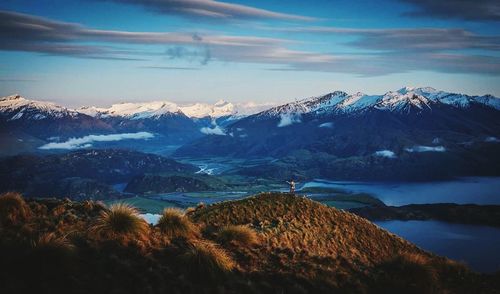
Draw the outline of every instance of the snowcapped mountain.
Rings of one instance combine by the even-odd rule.
[[[70,118],[76,118],[81,114],[76,111],[71,110],[53,103],[49,102],[30,100],[17,94],[0,98],[0,115],[6,119],[11,121],[24,119],[35,120],[51,119]]]
[[[110,108],[87,107],[83,107],[77,110],[87,115],[104,118],[109,117],[122,117],[132,119],[158,118],[166,115],[183,114],[188,117],[197,119],[202,118],[218,118],[231,116],[242,117],[256,113],[268,108],[272,104],[258,104],[254,103],[234,104],[223,100],[219,100],[214,104],[202,103],[198,103],[182,105],[167,101],[158,101],[135,103],[125,103],[113,104]]]
[[[374,109],[405,113],[426,111],[441,105],[447,105],[455,107],[466,108],[474,104],[482,105],[494,108],[500,111],[500,99],[490,95],[478,96],[471,96],[463,94],[459,94],[440,91],[430,87],[417,88],[409,87],[405,87],[396,91],[391,91],[381,95],[368,95],[360,92],[350,95],[342,91],[338,91],[317,97],[308,98],[275,107],[263,112],[258,116],[269,116],[311,113],[323,114],[334,113],[354,114],[363,112]]]
[[[180,108],[174,103],[163,101],[151,101],[153,102],[137,103],[124,103],[114,104],[108,108],[86,107],[80,108],[78,111],[85,114],[96,117],[123,117],[131,119],[158,118],[165,115],[180,114]]]
[[[393,154],[396,159],[401,153],[408,154],[412,149],[414,154],[426,152],[457,152],[467,146],[482,144],[492,144],[497,141],[486,138],[500,138],[500,99],[490,95],[474,96],[439,91],[432,88],[416,88],[406,87],[395,91],[391,91],[381,95],[369,95],[362,93],[348,94],[339,90],[322,96],[304,99],[271,108],[262,112],[245,117],[225,126],[223,134],[218,136],[206,136],[183,146],[177,150],[177,155],[192,156],[199,153],[216,156],[229,155],[238,157],[259,156],[284,156],[298,150],[327,153],[338,158],[357,156],[373,156],[373,154]]]

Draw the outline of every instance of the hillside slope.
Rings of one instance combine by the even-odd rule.
[[[267,193],[237,201],[220,203],[188,210],[187,216],[175,210],[167,210],[156,226],[147,225],[133,208],[121,206],[107,207],[93,201],[75,202],[67,200],[30,200],[26,202],[16,193],[0,195],[0,292],[5,293],[149,293],[299,293],[331,293],[337,291],[344,293],[407,293],[499,293],[498,277],[478,274],[455,262],[431,254],[357,216],[331,208],[307,199],[287,194]]]

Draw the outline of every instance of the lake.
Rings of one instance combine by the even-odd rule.
[[[379,221],[375,224],[409,241],[426,250],[455,260],[464,262],[476,271],[493,273],[500,270],[500,253],[498,249],[500,248],[500,228],[473,225],[455,224],[438,221]]]
[[[354,193],[368,193],[381,200],[387,205],[396,206],[411,204],[440,203],[475,204],[495,204],[500,205],[500,177],[470,177],[450,181],[428,182],[398,182],[394,183],[374,182],[358,182],[322,180],[320,179],[305,183],[299,188],[310,187],[326,187],[340,189]]]

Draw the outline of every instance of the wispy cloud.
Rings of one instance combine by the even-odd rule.
[[[443,146],[425,146],[417,145],[419,146],[414,146],[409,148],[405,148],[405,151],[412,153],[415,152],[420,152],[418,153],[425,152],[445,152],[446,150],[447,149]]]
[[[61,149],[71,150],[76,149],[87,148],[92,147],[92,144],[96,142],[108,142],[126,140],[139,140],[150,139],[154,137],[154,135],[148,132],[139,132],[135,133],[124,133],[120,134],[98,135],[88,135],[83,137],[77,138],[72,138],[64,142],[54,142],[43,145],[38,148],[44,150]]]
[[[201,68],[189,67],[179,67],[161,66],[140,66],[139,68],[153,69],[166,70],[198,70]]]
[[[213,61],[270,65],[265,69],[288,71],[306,71],[352,73],[367,76],[372,76],[421,70],[451,73],[476,73],[494,75],[500,74],[500,58],[497,53],[500,48],[500,37],[480,35],[463,29],[442,29],[432,28],[410,29],[361,29],[326,27],[312,27],[286,28],[281,31],[300,33],[332,35],[332,41],[338,33],[355,38],[344,45],[361,49],[364,52],[353,54],[339,54],[291,49],[297,42],[286,39],[252,36],[242,36],[177,32],[135,32],[91,29],[78,24],[61,22],[35,16],[5,11],[0,11],[0,50],[23,51],[88,58],[123,60],[137,60],[136,55],[147,56],[147,53],[123,49],[117,50],[108,44],[167,45],[163,55],[171,59],[183,59],[205,65]],[[178,70],[190,69],[192,67],[149,67],[144,68]]]
[[[297,27],[281,29],[282,31],[299,33],[331,35],[343,35],[356,38],[344,45],[364,50],[362,54],[338,57],[335,64],[338,71],[343,68],[366,75],[375,75],[416,70],[429,70],[441,72],[462,73],[500,74],[500,59],[496,53],[500,48],[500,36],[495,35],[491,36],[477,34],[467,30],[459,29],[426,28],[408,29],[369,29],[326,27]],[[297,68],[307,69],[308,65]],[[325,64],[322,66],[332,66],[332,64]],[[478,54],[478,49],[484,53]],[[321,71],[321,66],[316,68]]]
[[[220,126],[216,125],[212,127],[204,127],[200,129],[201,132],[208,135],[219,135],[223,136],[227,134],[225,132]]]
[[[500,2],[497,0],[448,0],[444,1],[426,0],[400,0],[400,1],[412,4],[415,9],[404,14],[406,15],[418,17],[434,17],[448,19],[460,19],[478,21],[500,21]]]
[[[374,153],[375,156],[389,158],[393,159],[398,157],[394,154],[396,153],[390,150],[379,150]]]
[[[230,3],[212,0],[101,0],[112,2],[137,5],[156,13],[176,15],[191,17],[227,20],[228,19],[270,19],[294,21],[310,21],[316,18],[299,15],[282,13],[253,7],[245,5]]]
[[[301,123],[301,119],[300,115],[292,114],[284,114],[280,116],[280,120],[277,126],[278,127],[284,127],[289,126],[295,123]]]

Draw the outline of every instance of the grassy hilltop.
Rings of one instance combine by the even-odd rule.
[[[93,201],[75,202],[67,200],[24,200],[18,193],[0,195],[0,293],[283,293],[398,293],[497,293],[500,288],[498,276],[478,274],[455,262],[429,253],[359,217],[321,204],[305,198],[279,193],[265,193],[241,200],[191,208],[184,212],[173,208],[166,209],[157,225],[149,225],[139,217],[133,207],[121,204],[108,207]]]

